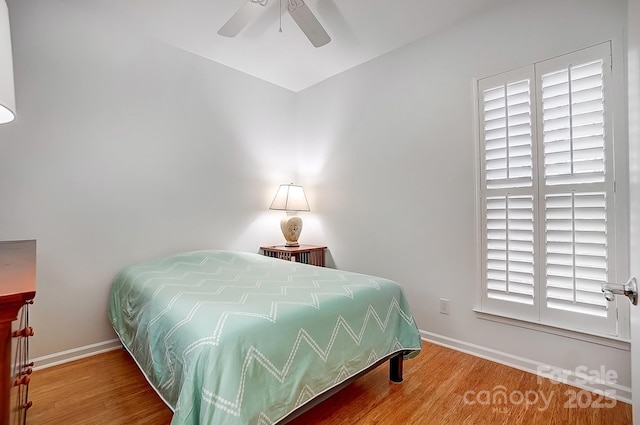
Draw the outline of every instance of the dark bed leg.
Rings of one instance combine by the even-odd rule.
[[[403,354],[402,352],[390,358],[389,363],[389,377],[392,382],[397,383],[401,383],[403,380]]]

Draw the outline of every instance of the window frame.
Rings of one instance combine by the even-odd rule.
[[[545,265],[545,246],[544,209],[545,195],[543,191],[544,164],[539,161],[544,157],[542,137],[542,108],[540,84],[541,76],[548,69],[563,69],[559,65],[571,58],[575,64],[584,63],[597,52],[609,69],[603,73],[605,96],[605,129],[611,136],[611,140],[605,143],[607,185],[612,195],[607,197],[608,243],[608,272],[607,281],[614,283],[628,264],[628,251],[619,248],[625,247],[625,231],[629,225],[619,220],[626,215],[620,211],[625,208],[628,216],[628,196],[616,183],[625,173],[620,152],[624,154],[626,139],[620,130],[627,123],[614,120],[614,116],[624,116],[623,105],[619,98],[620,84],[615,84],[615,80],[620,78],[620,72],[613,73],[613,43],[610,41],[489,77],[474,80],[474,117],[476,136],[475,150],[476,158],[478,243],[480,282],[475,311],[484,319],[495,317],[501,322],[522,322],[528,329],[533,323],[544,327],[582,333],[615,340],[628,338],[628,306],[618,300],[608,304],[610,315],[615,323],[613,329],[603,331],[591,325],[585,328],[569,320],[546,306],[545,298],[546,292]],[[515,82],[517,77],[530,77],[531,92],[533,185],[531,189],[534,195],[535,266],[534,271],[534,305],[524,307],[516,303],[492,299],[487,296],[487,269],[486,210],[487,194],[485,161],[483,91],[499,82]],[[508,188],[513,193],[526,193],[528,189]]]

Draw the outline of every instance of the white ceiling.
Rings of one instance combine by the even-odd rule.
[[[286,0],[282,0],[282,32],[279,32],[280,6],[277,0],[270,0],[263,12],[236,37],[228,38],[218,35],[217,31],[247,0],[58,0],[73,7],[128,27],[179,48],[297,92],[348,69],[473,16],[511,0],[309,0],[305,1],[333,40],[321,48],[314,48],[286,11]]]

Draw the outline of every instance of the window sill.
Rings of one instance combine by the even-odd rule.
[[[630,339],[619,337],[586,332],[581,330],[560,328],[552,325],[520,319],[511,318],[498,313],[477,309],[473,309],[477,317],[481,319],[519,327],[541,332],[552,334],[605,346],[626,351],[630,351]]]

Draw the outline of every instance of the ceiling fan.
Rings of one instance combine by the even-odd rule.
[[[286,0],[288,12],[306,36],[315,47],[320,47],[330,42],[331,39],[325,30],[303,0]],[[218,30],[217,34],[228,37],[235,37],[247,25],[261,13],[267,5],[268,0],[249,0]]]

